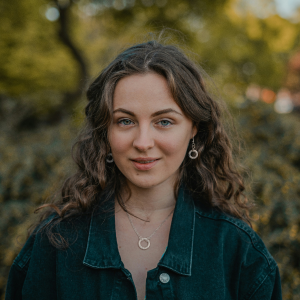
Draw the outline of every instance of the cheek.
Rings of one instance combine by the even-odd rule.
[[[113,149],[114,156],[115,155],[122,154],[131,147],[132,143],[131,139],[127,136],[124,134],[116,132],[111,132],[109,140],[110,146],[111,144],[111,149]]]
[[[175,136],[170,136],[163,139],[159,142],[159,146],[167,157],[171,157],[178,158],[182,157],[182,160],[184,157],[188,146],[189,140],[187,137],[188,136],[184,134],[182,135],[178,134]]]

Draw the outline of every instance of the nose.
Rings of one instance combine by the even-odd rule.
[[[154,140],[151,134],[151,129],[148,127],[142,127],[144,128],[140,128],[133,142],[133,147],[142,152],[144,152],[150,149],[154,146]]]

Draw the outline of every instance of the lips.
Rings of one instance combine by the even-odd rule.
[[[156,160],[150,160],[144,161],[140,160],[142,161],[133,160],[139,163],[144,164],[150,163],[154,161]]]
[[[147,162],[151,162],[159,159],[160,158],[148,157],[137,157],[139,158],[132,159],[130,160],[135,161],[141,163]]]
[[[139,158],[133,159],[131,160],[136,169],[141,170],[149,170],[155,166],[159,160],[160,159],[149,157],[145,157],[147,158]]]

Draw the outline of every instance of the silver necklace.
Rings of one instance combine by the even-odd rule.
[[[139,239],[138,245],[140,249],[145,250],[149,248],[150,246],[150,239],[156,232],[164,223],[167,220],[174,210],[174,208],[162,223],[161,223],[149,237],[145,238],[144,238],[141,236],[140,236],[131,219],[130,216],[126,210],[126,212],[129,220],[133,228]],[[144,240],[147,244],[144,248],[141,243],[143,242]]]

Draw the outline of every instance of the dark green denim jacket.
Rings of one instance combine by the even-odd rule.
[[[155,269],[148,271],[146,282],[146,300],[169,299],[196,299],[223,300],[228,299],[275,300],[282,299],[280,277],[278,268],[276,263],[257,234],[246,224],[242,221],[211,208],[206,208],[193,200],[189,193],[181,186],[173,217],[167,250]],[[103,299],[124,300],[137,299],[135,287],[130,273],[124,266],[119,254],[116,240],[114,215],[101,214],[95,209],[92,215],[86,215],[61,222],[58,229],[63,236],[69,239],[70,245],[67,250],[57,250],[49,242],[47,236],[40,230],[37,234],[30,237],[12,265],[7,283],[6,300],[16,299],[37,300]],[[113,205],[113,197],[110,204]]]

